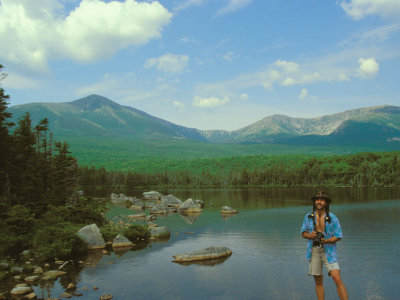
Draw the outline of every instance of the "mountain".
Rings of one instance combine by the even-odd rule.
[[[314,118],[293,118],[282,115],[272,115],[243,128],[234,131],[214,130],[205,131],[177,125],[134,108],[121,105],[99,95],[92,95],[71,102],[55,103],[33,103],[9,107],[15,123],[26,111],[30,113],[34,125],[44,118],[48,118],[51,130],[56,140],[62,140],[69,143],[74,154],[83,164],[103,165],[123,169],[132,169],[139,165],[152,164],[169,159],[191,159],[203,157],[209,158],[246,155],[297,154],[301,153],[315,155],[321,154],[328,155],[365,151],[400,150],[400,107],[389,105],[356,109]]]
[[[50,122],[50,130],[58,137],[83,136],[130,138],[149,140],[161,138],[181,138],[205,141],[207,140],[195,129],[183,127],[150,115],[144,112],[128,106],[122,106],[104,97],[97,95],[90,95],[90,96],[70,102],[60,103],[35,103],[13,106],[8,110],[13,113],[14,119],[20,118],[26,111],[30,112],[33,122],[37,123],[46,116]]]
[[[379,143],[384,142],[390,143],[400,140],[400,107],[387,106],[381,106],[357,109],[347,111],[315,118],[293,118],[282,115],[273,115],[265,118],[250,125],[235,131],[205,131],[201,133],[210,141],[217,143],[266,143],[289,144],[338,144],[349,143],[354,145]]]

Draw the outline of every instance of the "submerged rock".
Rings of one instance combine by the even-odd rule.
[[[66,272],[57,270],[52,270],[45,272],[43,275],[47,277],[51,277],[55,278],[62,275],[67,274]]]
[[[236,214],[239,212],[231,207],[227,206],[223,206],[221,209],[221,214],[225,214],[228,215],[232,214]]]
[[[88,249],[100,249],[105,248],[106,244],[99,229],[96,224],[92,224],[84,227],[79,230],[77,234],[80,237],[87,243]]]
[[[181,254],[177,254],[173,256],[174,258],[173,262],[186,262],[202,260],[214,259],[217,258],[231,256],[232,252],[229,248],[225,247],[216,247],[212,246],[207,248],[200,250],[195,251]]]

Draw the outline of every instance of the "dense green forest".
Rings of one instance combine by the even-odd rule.
[[[371,187],[400,187],[400,152],[378,152],[374,153],[366,152],[357,154],[334,156],[320,156],[314,157],[310,155],[268,156],[259,155],[212,159],[201,159],[186,161],[164,161],[164,170],[159,172],[125,172],[111,171],[104,168],[84,167],[79,168],[79,185],[84,186],[124,186],[131,188],[150,186],[191,187],[219,187],[242,186],[308,186],[313,185]]]

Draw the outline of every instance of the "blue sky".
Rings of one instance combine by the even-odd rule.
[[[179,0],[140,1],[62,0],[0,0],[0,62],[9,76],[0,83],[10,96],[10,105],[34,102],[60,102],[71,101],[92,94],[102,95],[121,104],[131,106],[180,125],[202,129],[238,129],[272,114],[283,114],[295,117],[315,117],[355,108],[387,104],[400,105],[400,0]]]

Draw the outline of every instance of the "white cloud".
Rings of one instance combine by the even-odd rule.
[[[379,71],[379,65],[376,61],[375,58],[367,58],[369,59],[360,58],[358,61],[360,65],[359,68],[359,75],[363,78],[370,79],[376,76]]]
[[[377,14],[383,17],[400,17],[400,1],[398,0],[348,0],[340,2],[340,5],[349,16],[356,20],[360,20],[368,15],[373,15]]]
[[[306,99],[308,96],[308,90],[306,88],[302,88],[300,93],[299,98],[302,100]]]
[[[278,59],[274,64],[276,66],[280,68],[286,72],[291,73],[293,73],[299,71],[299,64],[298,64],[294,62],[290,62]]]
[[[173,104],[173,106],[179,109],[179,111],[182,111],[185,107],[186,106],[182,103],[178,101],[174,101]]]
[[[297,84],[296,80],[290,77],[287,78],[281,82],[281,85],[285,86],[289,86]]]
[[[146,61],[145,66],[147,68],[155,67],[157,70],[169,73],[180,73],[184,71],[184,70],[187,66],[189,60],[189,56],[184,55],[167,54],[157,58],[151,58]]]
[[[249,97],[248,94],[244,93],[243,92],[240,96],[241,99],[244,100],[248,100]]]
[[[74,10],[67,12],[61,1],[51,0],[29,1],[23,0],[2,0],[0,7],[0,39],[2,43],[0,57],[3,61],[41,72],[48,71],[47,60],[55,58],[65,58],[82,62],[92,62],[112,55],[124,48],[131,46],[135,46],[147,43],[150,39],[159,38],[162,30],[170,21],[173,15],[158,2],[149,3],[132,0],[104,2],[99,0],[82,0]]]
[[[228,2],[226,6],[221,9],[217,12],[217,15],[223,15],[227,14],[232,13],[239,10],[244,8],[251,4],[253,0],[228,0]]]
[[[223,105],[230,101],[228,97],[224,97],[223,99],[215,97],[205,98],[195,96],[193,100],[193,106],[204,108],[210,108]]]
[[[233,52],[230,51],[226,53],[227,54],[222,55],[222,58],[227,61],[231,62],[232,61],[237,57]]]
[[[10,73],[5,77],[3,82],[6,89],[10,88],[15,89],[33,89],[41,87],[41,83],[39,81],[31,79],[26,77],[11,73]]]
[[[181,3],[174,8],[175,11],[179,11],[184,10],[190,8],[194,6],[200,6],[209,1],[207,0],[188,0],[182,3]]]

